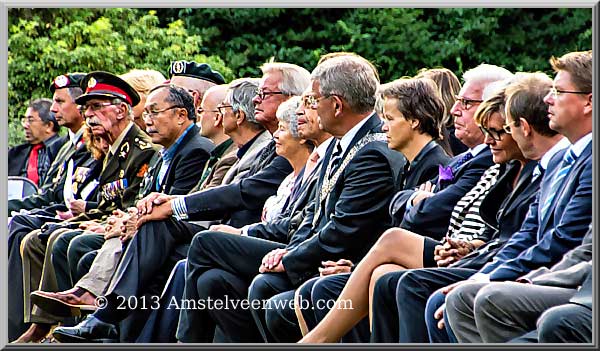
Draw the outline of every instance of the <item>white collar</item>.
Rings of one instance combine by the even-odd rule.
[[[372,111],[372,113],[365,117],[346,133],[339,141],[342,151],[342,155],[345,153],[348,147],[354,138],[355,136],[361,128],[368,120],[371,117],[376,113]]]
[[[319,157],[319,161],[323,159],[330,144],[334,139],[334,137],[330,137],[325,141],[320,144],[316,149],[316,151]]]
[[[480,144],[474,147],[469,149],[469,151],[474,157],[476,156],[487,147],[487,144],[483,143],[484,144]]]
[[[557,152],[570,146],[570,144],[569,140],[565,137],[564,137],[558,142],[550,149],[543,155],[539,162],[541,167],[545,170],[546,170],[550,160]]]
[[[584,150],[587,146],[592,140],[592,134],[591,132],[586,135],[575,142],[571,147],[576,157],[579,157]]]

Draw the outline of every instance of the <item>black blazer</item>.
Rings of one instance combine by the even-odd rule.
[[[358,151],[352,160],[346,165],[327,198],[322,199],[320,194],[326,174],[328,165],[336,144],[332,142],[324,158],[317,185],[317,193],[312,205],[308,207],[302,224],[287,247],[289,251],[283,258],[282,263],[291,282],[297,286],[309,278],[318,274],[318,269],[323,260],[349,259],[358,263],[383,232],[392,225],[387,209],[392,196],[401,185],[404,167],[406,160],[402,154],[388,148],[386,142],[372,141]],[[368,134],[381,133],[382,122],[377,115],[373,114],[357,133],[346,151],[347,154],[362,137]],[[316,213],[319,201],[322,201],[321,215]],[[316,214],[319,219],[313,228],[313,221]]]
[[[434,189],[434,196],[424,199],[407,211],[406,206],[407,202],[416,189],[404,190],[395,195],[390,206],[390,213],[394,219],[394,223],[405,229],[434,239],[441,240],[447,232],[451,214],[455,205],[467,192],[473,188],[487,169],[492,166],[493,162],[490,149],[487,147],[470,160],[461,166],[456,173],[453,181],[442,190]],[[454,165],[463,156],[462,154],[453,158],[449,165]],[[437,184],[437,177],[431,181]]]
[[[162,159],[157,152],[150,162],[149,169],[144,178],[138,194],[138,200],[153,192],[159,192],[172,195],[180,195],[187,194],[198,182],[202,174],[199,170],[203,169],[210,156],[210,152],[214,149],[214,144],[208,139],[200,135],[199,127],[195,125],[187,132],[178,147],[160,186],[160,189],[156,189],[156,180],[162,164]]]
[[[244,176],[240,181],[200,191],[186,196],[185,201],[188,217],[190,221],[207,220],[223,220],[223,222],[235,227],[239,227],[259,221],[264,203],[269,196],[275,194],[280,184],[293,170],[289,162],[281,156],[276,155],[274,142],[272,140],[263,151],[254,165]]]
[[[444,166],[448,165],[452,159],[437,142],[431,141],[418,153],[414,160],[410,163],[410,167],[408,171],[405,175],[404,189],[410,189],[414,188],[438,175],[439,167],[440,164]]]
[[[479,269],[489,262],[514,233],[518,231],[524,221],[530,206],[538,193],[542,177],[540,176],[532,182],[533,171],[538,163],[537,161],[530,161],[525,164],[514,189],[512,185],[520,167],[518,161],[509,162],[508,169],[492,188],[480,205],[480,215],[488,226],[486,236],[491,238],[488,242],[450,266],[464,268]]]
[[[8,176],[20,176],[27,177],[27,162],[33,145],[29,143],[24,143],[13,147],[8,150]],[[42,150],[47,154],[45,160],[48,164],[44,165],[40,165],[38,170],[39,176],[39,185],[43,184],[50,166],[56,157],[61,148],[68,139],[69,136],[61,137],[57,134],[43,141],[44,147]]]

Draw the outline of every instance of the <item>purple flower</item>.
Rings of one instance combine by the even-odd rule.
[[[439,173],[438,182],[452,182],[454,179],[454,177],[451,166],[445,167],[440,164],[439,167]]]

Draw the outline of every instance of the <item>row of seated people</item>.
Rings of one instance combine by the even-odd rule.
[[[368,60],[349,52],[325,55],[312,73],[290,63],[265,63],[261,79],[238,79],[225,86],[206,64],[174,62],[170,82],[150,89],[142,115],[147,136],[126,116],[140,100],[134,88],[118,77],[102,71],[86,74],[78,84],[82,94],[76,99],[93,141],[105,140],[105,156],[98,182],[98,205],[64,221],[48,220],[35,210],[15,216],[10,223],[9,269],[24,279],[13,296],[23,311],[12,315],[15,329],[31,323],[16,342],[41,341],[57,323],[51,335],[61,342],[385,342],[547,342],[547,335],[562,336],[561,342],[590,341],[591,337],[591,52],[574,52],[550,60],[556,75],[554,82],[544,73],[514,73],[486,63],[464,73],[462,87],[448,69],[427,70],[380,86],[376,70]],[[568,321],[554,318],[543,334],[535,324],[548,319],[547,308],[579,303]],[[197,72],[203,84],[200,93],[176,82],[177,74],[190,78],[185,71]],[[447,111],[453,119],[453,136],[468,149],[451,158]],[[223,144],[237,145],[227,165]],[[578,279],[558,280],[555,276],[575,271]],[[559,333],[560,321],[580,334]],[[201,132],[194,123],[195,113],[200,112]],[[590,305],[573,301],[584,294]],[[574,320],[584,327],[571,327]]]

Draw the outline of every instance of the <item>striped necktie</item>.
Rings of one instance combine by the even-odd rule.
[[[542,219],[546,218],[547,213],[551,206],[555,197],[560,191],[560,187],[561,187],[573,164],[576,159],[576,157],[572,149],[569,149],[569,151],[565,153],[561,167],[555,175],[553,179],[549,194],[544,203],[542,207],[541,216]]]

